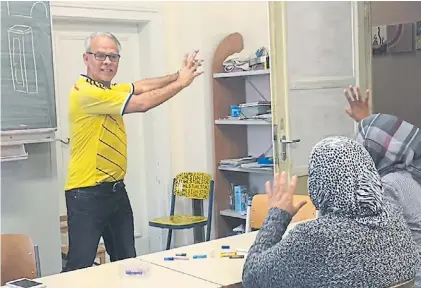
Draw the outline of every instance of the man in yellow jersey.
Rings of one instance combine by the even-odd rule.
[[[119,41],[110,33],[97,33],[91,34],[87,41],[83,57],[87,70],[87,75],[81,75],[72,88],[69,101],[69,119],[71,154],[66,185],[66,203],[67,207],[69,247],[67,263],[62,272],[93,266],[99,241],[102,236],[111,261],[115,261],[136,256],[134,241],[134,229],[132,208],[123,182],[127,168],[127,147],[126,133],[122,115],[130,113],[145,112],[167,101],[193,82],[201,73],[196,70],[202,63],[196,59],[198,50],[185,57],[182,68],[175,74],[152,79],[141,80],[130,83],[112,84],[112,80],[117,73],[121,47]]]

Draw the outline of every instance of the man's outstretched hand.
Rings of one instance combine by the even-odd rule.
[[[202,72],[204,71],[197,71],[197,70],[202,64],[203,60],[200,60],[196,59],[197,55],[199,51],[197,49],[193,52],[185,55],[185,56],[181,70],[179,71],[179,75],[177,81],[179,81],[183,88],[187,87],[188,86],[192,83],[195,78],[204,73]]]

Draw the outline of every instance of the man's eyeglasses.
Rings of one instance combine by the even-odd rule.
[[[120,58],[120,55],[118,54],[108,54],[100,52],[92,53],[94,52],[87,52],[87,54],[89,54],[94,55],[95,59],[101,61],[106,61],[104,60],[108,57],[110,61],[114,62],[118,62]]]

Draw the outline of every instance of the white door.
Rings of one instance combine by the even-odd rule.
[[[367,73],[359,73],[365,72],[366,66],[361,67],[360,59],[366,53],[363,42],[365,37],[361,33],[361,29],[364,24],[363,6],[355,2],[307,2],[284,1],[269,3],[271,68],[271,87],[274,112],[274,132],[276,136],[275,150],[275,156],[278,162],[277,169],[285,170],[298,176],[308,176],[308,160],[312,147],[322,138],[333,135],[341,135],[351,137],[355,136],[355,124],[345,112],[346,102],[343,91],[348,85],[360,85],[364,90],[367,84]]]
[[[122,46],[119,70],[114,80],[116,82],[131,82],[141,78],[141,68],[148,69],[134,63],[141,63],[142,51],[140,45],[141,29],[134,24],[122,24],[83,20],[77,21],[58,20],[53,22],[55,77],[58,118],[57,138],[62,139],[65,143],[69,137],[68,112],[68,99],[70,90],[81,73],[86,74],[86,70],[82,56],[85,50],[85,39],[94,31],[109,31],[116,35]],[[149,252],[147,219],[148,215],[148,207],[146,194],[146,170],[144,148],[145,138],[143,133],[145,122],[144,114],[131,114],[124,117],[128,140],[128,168],[125,180],[134,215],[136,244],[138,254]],[[60,195],[60,215],[66,215],[66,210],[64,186],[66,178],[70,152],[70,146],[61,142],[57,142],[58,160],[58,180],[63,190],[59,191]]]

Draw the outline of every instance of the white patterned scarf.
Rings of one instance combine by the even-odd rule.
[[[320,212],[322,217],[328,215],[351,218],[364,225],[377,226],[387,225],[388,213],[385,205],[383,201],[383,189],[380,178],[372,158],[365,148],[360,144],[354,140],[344,137],[329,137],[324,139],[315,145],[310,155],[309,166],[309,194],[315,206]]]

